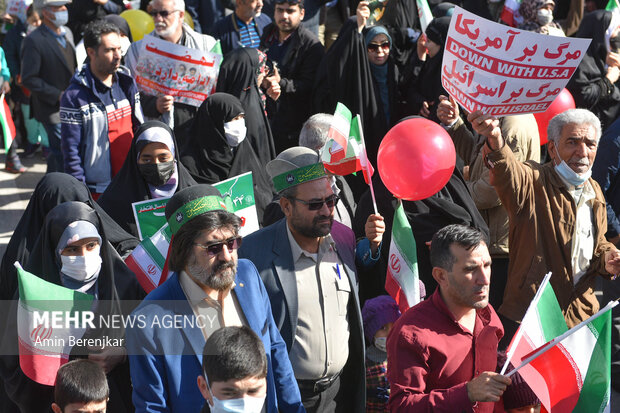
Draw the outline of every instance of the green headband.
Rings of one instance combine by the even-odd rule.
[[[273,179],[274,188],[278,193],[284,190],[304,183],[324,177],[326,175],[323,163],[318,163],[301,167],[276,176]]]
[[[186,223],[197,216],[211,211],[222,210],[227,211],[226,205],[223,199],[218,196],[212,195],[195,199],[183,205],[172,214],[168,220],[168,223],[172,234],[175,234]]]

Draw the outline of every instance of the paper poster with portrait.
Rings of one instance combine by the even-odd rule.
[[[135,79],[140,91],[156,96],[165,95],[172,95],[175,101],[197,107],[211,94],[215,91],[222,55],[210,52],[205,52],[172,43],[147,34],[143,39],[142,44],[135,70],[136,74]]]

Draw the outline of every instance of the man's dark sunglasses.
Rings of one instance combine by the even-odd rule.
[[[387,41],[384,42],[380,44],[373,43],[369,43],[367,47],[368,50],[371,51],[377,52],[379,48],[382,48],[384,50],[389,50],[390,48],[390,43]]]
[[[174,10],[170,11],[166,10],[157,10],[151,9],[149,12],[150,15],[154,18],[158,15],[165,19],[170,15],[173,13],[180,11],[178,10]]]
[[[290,199],[301,203],[307,206],[309,210],[313,211],[320,210],[323,206],[324,203],[329,209],[333,208],[338,202],[340,198],[336,195],[332,195],[323,200],[317,201],[305,201],[300,199],[294,198],[290,198]]]
[[[237,249],[241,247],[242,241],[242,237],[237,237],[226,240],[222,242],[207,244],[203,244],[195,243],[194,245],[199,247],[202,249],[207,251],[208,255],[213,256],[217,256],[223,249],[223,247],[225,244],[229,252]]]

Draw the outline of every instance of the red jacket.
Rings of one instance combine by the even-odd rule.
[[[503,327],[494,309],[489,305],[483,309],[477,310],[476,322],[473,334],[467,331],[456,322],[437,289],[431,297],[408,310],[394,325],[387,340],[388,360],[388,370],[387,374],[391,389],[389,407],[391,412],[444,412],[448,413],[469,412],[493,412],[494,404],[490,402],[473,404],[468,399],[466,383],[484,371],[495,371],[497,363],[497,345],[503,334]]]

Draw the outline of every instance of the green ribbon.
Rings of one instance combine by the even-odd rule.
[[[276,176],[273,179],[274,188],[278,193],[291,187],[324,177],[326,175],[323,163],[318,163],[301,167]]]
[[[179,208],[172,214],[168,220],[168,223],[172,234],[174,234],[186,223],[195,217],[211,211],[222,210],[226,211],[227,209],[226,205],[221,197],[213,195],[211,196],[207,196],[195,199],[185,204]]]

